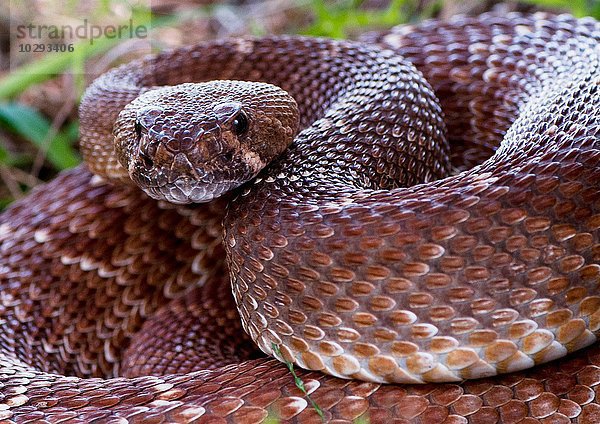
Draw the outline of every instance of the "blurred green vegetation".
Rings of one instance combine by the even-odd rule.
[[[310,7],[314,17],[314,22],[299,33],[316,36],[323,36],[337,38],[345,38],[353,34],[374,28],[387,28],[402,23],[419,21],[435,16],[443,7],[445,2],[441,0],[429,2],[423,2],[411,0],[391,0],[386,8],[377,10],[361,8],[364,2],[363,0],[345,0],[329,2],[313,0]],[[566,11],[577,17],[590,16],[600,19],[600,0],[522,0],[520,3],[558,11]]]
[[[371,9],[361,8],[363,1],[359,0],[345,0],[333,2],[325,2],[315,0],[311,1],[311,11],[314,16],[313,23],[299,31],[302,35],[321,36],[335,38],[345,38],[364,31],[375,28],[388,28],[395,25],[412,21],[419,21],[434,16],[441,7],[444,1],[439,0],[430,3],[420,10],[418,1],[410,0],[391,0],[386,8],[378,9]]]
[[[74,95],[77,100],[82,94],[85,83],[83,79],[85,66],[88,61],[106,53],[123,39],[100,38],[92,45],[76,48],[74,52],[52,52],[0,78],[0,178],[0,209],[17,197],[28,191],[32,181],[38,181],[40,156],[49,176],[61,170],[75,166],[81,161],[76,148],[78,122],[72,118],[61,121],[58,127],[51,117],[42,113],[33,106],[17,99],[21,94],[61,74],[70,73],[75,76]],[[308,22],[289,31],[307,35],[346,38],[374,28],[385,28],[401,23],[417,21],[435,16],[446,5],[443,0],[424,1],[414,0],[394,0],[375,2],[356,0],[320,1],[315,0],[295,0],[300,13],[312,16]],[[526,4],[561,11],[567,11],[577,16],[591,15],[600,20],[600,0],[522,0]],[[186,14],[177,8],[170,14],[153,15],[146,10],[132,10],[132,16],[152,28],[176,25]],[[226,5],[214,4],[193,8],[206,15],[219,12],[219,7],[227,7],[235,13],[237,5],[233,4]],[[16,153],[4,142],[9,139],[14,143],[28,143],[30,148]],[[98,7],[93,14],[107,14],[111,0],[98,1]],[[12,181],[6,181],[7,176],[15,176],[18,172],[33,172],[32,178],[16,178]],[[255,23],[251,31],[260,34],[267,31]],[[377,6],[380,2],[385,6]]]
[[[527,3],[533,5],[544,8],[562,10],[567,11],[577,17],[590,16],[600,20],[600,0],[523,0],[523,3]]]

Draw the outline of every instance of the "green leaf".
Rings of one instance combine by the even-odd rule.
[[[7,206],[11,204],[14,200],[13,198],[0,198],[0,211],[4,210]]]
[[[2,146],[0,146],[0,163],[5,164],[9,164],[10,160],[10,155],[8,151]]]
[[[46,149],[46,138],[51,129],[51,123],[36,110],[23,104],[17,103],[5,103],[0,105],[0,125],[28,140],[40,149]],[[47,145],[47,159],[55,167],[60,170],[76,166],[81,161],[73,146],[77,136],[76,126],[72,125],[63,131],[60,131],[54,135]]]

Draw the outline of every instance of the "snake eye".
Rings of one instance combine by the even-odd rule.
[[[142,134],[142,126],[138,119],[137,121],[136,119],[134,126],[134,129],[136,133],[138,139],[140,139]]]
[[[244,134],[248,129],[248,119],[246,115],[243,111],[240,111],[233,121],[232,122],[232,126],[234,133],[238,136],[240,136]]]

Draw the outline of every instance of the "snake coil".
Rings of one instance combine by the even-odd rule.
[[[321,420],[282,365],[254,348],[312,371],[298,371],[308,392],[328,420],[347,423],[361,416],[376,422],[392,419],[426,422],[599,422],[600,408],[595,398],[600,382],[600,352],[595,342],[600,329],[600,27],[593,19],[548,15],[483,15],[400,27],[353,42],[295,37],[273,37],[200,43],[136,61],[106,73],[90,86],[81,104],[81,148],[87,166],[67,171],[0,215],[0,418],[17,421],[146,422],[262,422],[271,413],[286,421],[308,422]]]

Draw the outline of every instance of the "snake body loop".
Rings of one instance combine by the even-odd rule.
[[[80,108],[82,152],[88,167],[67,171],[0,215],[0,418],[21,421],[99,420],[261,422],[270,414],[286,421],[321,421],[283,365],[255,349],[313,371],[297,371],[325,419],[348,423],[361,416],[377,423],[393,419],[418,422],[598,422],[600,407],[594,397],[600,384],[600,352],[596,343],[600,323],[600,25],[593,20],[561,16],[509,14],[426,22],[366,36],[359,42],[287,37],[216,41],[170,51],[122,66],[97,79],[87,91]],[[200,199],[209,203],[184,206],[148,198],[132,181],[153,197],[183,203]]]

